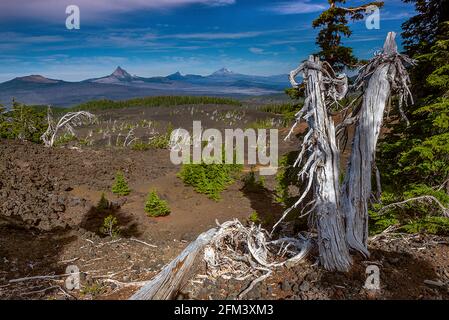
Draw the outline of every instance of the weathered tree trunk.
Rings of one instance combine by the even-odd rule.
[[[318,241],[320,261],[327,270],[347,271],[351,264],[351,259],[345,239],[344,218],[339,209],[339,152],[336,142],[336,136],[334,123],[328,112],[325,99],[332,92],[340,94],[336,87],[329,88],[328,84],[342,79],[333,79],[333,75],[330,70],[326,71],[319,59],[312,56],[303,65],[292,74],[292,84],[294,84],[294,76],[302,70],[306,87],[306,98],[304,106],[298,118],[303,114],[308,124],[309,129],[302,147],[304,152],[306,149],[309,154],[302,171],[308,178],[308,186],[313,185],[315,204],[314,209],[318,234]],[[298,163],[300,163],[303,152],[301,152]]]
[[[377,56],[365,67],[359,76],[360,82],[366,86],[362,107],[357,115],[343,121],[358,119],[348,169],[341,189],[339,183],[339,151],[336,141],[336,129],[328,108],[328,103],[333,103],[344,97],[347,91],[347,78],[343,76],[336,76],[329,65],[312,56],[298,68],[290,73],[290,79],[293,86],[298,87],[295,78],[299,73],[303,73],[306,90],[306,97],[303,108],[297,114],[297,124],[302,118],[308,122],[309,130],[304,138],[298,158],[294,165],[299,166],[304,163],[299,175],[307,181],[305,190],[293,207],[286,211],[276,227],[292,208],[296,208],[305,198],[309,191],[313,190],[314,197],[312,210],[315,214],[315,224],[317,228],[319,253],[321,264],[328,270],[348,271],[351,265],[350,248],[367,255],[368,219],[367,205],[371,194],[371,178],[377,142],[380,133],[385,107],[392,92],[400,92],[399,109],[403,117],[402,104],[410,94],[408,90],[409,79],[401,60],[413,63],[410,59],[398,54],[393,32],[389,33],[385,43],[383,53]],[[185,283],[198,256],[205,246],[213,240],[218,230],[214,228],[202,234],[152,280],[130,298],[134,300],[171,299]]]
[[[131,297],[130,300],[166,300],[173,299],[178,292],[186,282],[193,271],[198,256],[204,248],[212,239],[218,229],[214,228],[208,231],[203,233],[182,252],[178,257],[173,260],[156,276]]]
[[[368,202],[371,195],[373,166],[375,165],[375,156],[377,143],[383,120],[384,111],[393,90],[399,68],[398,63],[400,63],[395,40],[395,33],[389,32],[382,53],[373,59],[358,78],[365,86],[363,101],[355,131],[348,167],[342,187],[341,204],[341,210],[345,214],[346,224],[346,238],[349,247],[367,256],[370,255],[367,248],[368,230]]]

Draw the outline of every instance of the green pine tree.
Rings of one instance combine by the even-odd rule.
[[[169,215],[171,211],[169,207],[167,202],[164,200],[160,199],[155,190],[154,190],[149,193],[146,201],[144,210],[149,215],[147,216],[156,217]]]
[[[440,35],[428,53],[417,56],[418,62],[432,67],[432,72],[424,78],[425,82],[421,84],[421,90],[429,92],[427,96],[417,100],[416,104],[409,110],[411,122],[410,127],[406,128],[402,125],[398,124],[393,125],[391,133],[386,137],[385,141],[381,146],[381,157],[388,161],[383,161],[385,169],[381,170],[385,173],[387,181],[399,187],[403,188],[411,184],[425,184],[432,187],[445,187],[449,195],[449,57],[449,31],[445,31],[444,34]]]
[[[112,187],[112,191],[113,193],[121,196],[125,196],[130,194],[131,190],[128,185],[122,172],[120,171],[116,172],[115,181]]]
[[[101,197],[96,207],[98,211],[105,211],[109,209],[110,205],[110,204],[105,195],[105,193],[102,193]]]
[[[344,4],[346,0],[328,0],[330,7],[319,16],[313,23],[313,28],[322,28],[318,34],[316,43],[322,49],[318,54],[321,59],[326,61],[333,67],[335,71],[340,72],[346,68],[351,69],[356,68],[359,61],[354,55],[352,48],[343,46],[342,43],[342,37],[350,38],[352,32],[348,25],[348,19],[355,21],[362,20],[365,16],[366,8],[374,5],[380,8],[385,4],[382,2],[373,2],[356,7],[349,7],[347,8],[336,5],[339,3]]]

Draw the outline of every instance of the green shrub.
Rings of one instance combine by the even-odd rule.
[[[154,137],[150,140],[148,144],[149,148],[163,149],[167,149],[169,147],[170,139],[170,135],[164,134],[166,135],[159,135]]]
[[[167,126],[166,132],[164,134],[160,134],[155,136],[150,139],[148,143],[145,143],[139,140],[134,143],[131,148],[134,150],[141,151],[145,151],[151,148],[162,149],[168,149],[169,147],[170,142],[171,134],[174,128],[173,127],[171,123],[170,122]]]
[[[120,171],[119,170],[116,174],[115,181],[112,187],[112,191],[113,193],[121,196],[125,196],[130,194],[131,190],[128,185],[122,172]]]
[[[68,143],[77,139],[76,136],[70,133],[65,133],[57,138],[54,144],[56,146],[62,146],[67,144]]]
[[[145,151],[149,149],[151,149],[150,148],[149,144],[139,140],[132,144],[131,149],[137,151]]]
[[[398,226],[400,222],[399,221],[397,217],[397,212],[396,214],[393,210],[380,214],[377,211],[369,210],[369,233],[372,235],[378,234],[382,232],[391,226]]]
[[[105,211],[109,209],[110,205],[110,204],[105,195],[105,193],[102,193],[101,197],[98,203],[97,204],[96,209],[101,212],[101,211]]]
[[[103,234],[110,237],[114,238],[120,235],[120,230],[118,226],[118,222],[117,218],[112,215],[108,215],[110,216],[105,217],[102,225],[99,231]]]
[[[393,189],[403,191],[408,189],[410,184],[424,184],[434,188],[445,185],[447,192],[449,193],[449,125],[449,22],[445,22],[439,26],[435,25],[434,15],[423,14],[413,18],[407,22],[409,26],[423,19],[428,19],[431,31],[440,33],[432,41],[422,46],[421,42],[416,46],[420,53],[413,57],[417,61],[417,65],[410,69],[413,83],[412,91],[415,97],[415,103],[407,107],[407,116],[410,122],[408,126],[402,121],[397,121],[399,115],[394,115],[379,146],[379,167],[381,171],[383,183],[390,184]],[[407,42],[413,42],[420,38],[415,33],[420,33],[415,29],[409,29]],[[427,29],[425,35],[421,34],[420,37],[428,38]],[[426,6],[420,6],[421,9],[430,7]],[[413,50],[409,54],[418,53]]]
[[[45,109],[36,107],[29,106],[13,101],[12,107],[10,111],[5,111],[5,108],[1,107],[0,110],[0,138],[15,139],[25,140],[37,143],[41,143],[40,138],[47,128],[48,124]]]
[[[77,139],[80,146],[91,146],[93,144],[93,140],[89,140],[88,138],[79,138]]]
[[[196,192],[207,195],[211,199],[218,201],[220,198],[220,193],[226,189],[230,185],[234,182],[234,176],[242,170],[242,165],[228,164],[205,164],[204,162],[200,164],[183,164],[181,170],[178,174],[185,184],[193,186]]]
[[[426,233],[430,234],[448,236],[449,234],[449,219],[446,217],[429,216],[416,220],[412,220],[401,228],[403,230],[408,233]]]
[[[251,168],[251,170],[248,174],[244,176],[242,180],[243,180],[244,185],[243,189],[246,191],[253,192],[257,192],[263,190],[265,186],[265,177],[261,176],[257,178],[254,171],[253,172],[253,168]]]
[[[160,199],[155,190],[148,194],[144,209],[147,214],[152,217],[167,216],[171,211],[169,207],[167,202],[164,200]]]
[[[403,195],[405,199],[406,199],[427,195],[433,196],[437,199],[445,206],[449,206],[449,195],[447,194],[442,190],[435,190],[435,189],[424,184],[420,183],[421,184],[413,184],[409,185],[407,190],[403,192]]]
[[[436,191],[424,185],[414,185],[411,189],[403,193],[400,198],[393,193],[387,192],[382,193],[382,202],[373,205],[369,212],[370,219],[369,222],[369,230],[372,235],[380,233],[391,226],[397,227],[397,232],[416,233],[425,233],[441,235],[449,235],[449,218],[441,216],[441,209],[436,204],[425,202],[411,201],[400,206],[396,206],[392,207],[388,210],[381,211],[382,208],[390,204],[425,195],[431,195],[438,199],[446,207],[449,203],[449,197],[443,191]]]
[[[248,124],[247,127],[249,129],[256,129],[254,130],[263,129],[270,129],[274,127],[275,125],[274,119],[273,118],[270,118],[266,119],[259,119],[253,122]]]
[[[286,103],[282,104],[273,104],[264,106],[259,110],[266,112],[282,115],[283,119],[283,125],[286,126],[290,125],[296,118],[296,114],[302,107],[302,103]]]
[[[297,158],[299,153],[298,151],[293,151],[281,157],[279,163],[279,167],[278,171],[276,175],[276,185],[275,189],[276,195],[276,201],[285,205],[289,208],[295,200],[295,198],[291,196],[289,190],[290,186],[295,186],[299,187],[298,174],[300,170],[298,167],[292,167]]]
[[[255,211],[254,210],[248,218],[249,221],[254,223],[257,224],[261,222],[261,221],[257,212]]]
[[[83,287],[80,291],[80,292],[82,296],[86,295],[90,295],[93,297],[94,297],[101,294],[105,292],[106,290],[105,286],[104,286],[96,282],[89,285]]]

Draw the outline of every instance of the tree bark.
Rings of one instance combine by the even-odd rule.
[[[346,238],[349,247],[369,257],[367,245],[368,233],[368,202],[371,195],[371,181],[377,143],[383,120],[384,111],[392,90],[392,80],[395,79],[397,70],[395,64],[397,62],[395,58],[398,54],[395,39],[395,33],[390,32],[387,37],[382,54],[369,63],[375,66],[372,75],[362,80],[367,82],[359,117],[352,146],[348,167],[342,187],[342,211],[345,215],[346,221]]]
[[[331,70],[324,71],[323,64],[318,58],[311,56],[309,60],[292,73],[293,80],[291,84],[296,84],[293,77],[302,70],[306,87],[306,97],[304,106],[301,113],[308,124],[309,130],[303,144],[303,150],[307,150],[309,154],[302,171],[308,178],[308,185],[313,185],[315,204],[315,213],[320,261],[326,270],[348,271],[351,265],[351,259],[345,239],[344,218],[339,209],[340,205],[339,196],[339,152],[336,141],[335,125],[328,112],[325,99],[332,93],[334,98],[344,96],[335,86],[331,88],[327,85],[335,80],[344,86],[347,82],[340,78],[334,79]],[[297,163],[302,161],[301,153]]]

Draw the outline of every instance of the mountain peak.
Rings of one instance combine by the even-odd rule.
[[[219,70],[213,73],[212,75],[217,75],[221,76],[226,75],[234,75],[235,73],[228,69],[224,67]]]
[[[119,65],[111,75],[112,76],[121,79],[129,79],[133,77],[127,72],[127,71],[123,69],[122,69]]]
[[[173,80],[178,80],[183,79],[183,75],[178,71],[175,73],[171,74],[168,76],[167,77],[168,79]]]
[[[28,76],[21,77],[15,78],[18,80],[27,82],[42,83],[46,83],[48,84],[61,82],[58,80],[50,79],[45,77],[41,75],[30,75]]]

